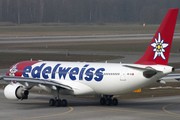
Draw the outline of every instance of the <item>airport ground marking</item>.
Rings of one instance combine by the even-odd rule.
[[[66,115],[73,115],[77,114],[75,115],[79,114],[94,113],[108,111],[115,111],[130,112],[139,113],[146,114],[155,115],[164,116],[176,117],[180,117],[180,115],[177,115],[176,113],[176,116],[174,116],[174,114],[164,114],[154,113],[141,111],[129,110],[129,108],[112,108],[111,106],[111,108],[96,106],[87,106],[90,107],[98,108],[101,110],[94,110],[86,111],[71,113],[73,111],[73,107],[70,107],[69,105],[70,110],[66,112],[58,114],[55,114],[43,116],[31,117],[27,118],[17,119],[15,120],[21,120],[34,119],[45,118],[57,116]],[[170,104],[165,106],[162,108],[166,109],[164,108],[166,107],[174,104]],[[110,107],[109,105],[108,107]]]
[[[180,117],[180,114],[178,114],[171,112],[167,110],[166,111],[166,107],[177,104],[180,104],[180,102],[176,103],[173,103],[166,105],[162,108],[163,110],[164,111],[172,115],[176,115],[176,116]]]
[[[34,119],[45,118],[64,115],[69,115],[69,113],[71,114],[71,115],[87,113],[103,112],[104,111],[120,111],[124,112],[122,111],[138,113],[149,114],[163,116],[180,117],[180,114],[178,114],[170,112],[167,110],[165,108],[172,105],[178,104],[180,103],[173,103],[171,104],[166,105],[161,109],[166,112],[170,114],[166,114],[152,113],[148,112],[140,111],[129,110],[129,108],[116,108],[109,106],[108,107],[104,106],[86,106],[88,107],[92,107],[101,109],[103,110],[94,110],[78,112],[76,113],[77,112],[73,113],[70,113],[71,112],[73,111],[73,107],[70,107],[69,105],[70,110],[66,112],[58,114],[47,115],[43,116],[32,117],[19,119],[14,119],[17,120],[21,120]],[[41,102],[46,102],[48,101],[38,100],[29,99],[30,101]],[[146,106],[155,106],[153,105],[148,105]],[[138,106],[141,107],[145,107],[146,105],[145,106]]]
[[[64,115],[69,113],[73,111],[73,107],[69,106],[70,110],[69,111],[58,114],[47,115],[43,116],[32,117],[19,119],[13,119],[16,120],[23,120],[34,119],[45,118],[57,116]]]
[[[165,116],[176,117],[180,117],[180,116],[168,115],[164,114],[152,113],[147,112],[137,111],[125,109],[119,109],[112,108],[108,109],[100,110],[88,111],[73,113],[71,113],[71,115],[75,114],[79,114],[90,113],[94,113],[106,111],[117,111],[130,112],[138,113],[149,114],[154,115]],[[68,115],[70,114],[66,114],[64,115]],[[102,106],[102,108],[103,108],[103,107]]]
[[[160,113],[144,112],[144,111],[134,111],[134,110],[129,110],[129,108],[105,108],[105,107],[96,107],[96,106],[89,106],[89,107],[96,107],[97,108],[107,109],[102,111],[127,111],[127,112],[143,113],[143,114],[152,114],[152,115],[159,115],[159,116],[171,116],[172,117],[173,116],[173,117],[180,117],[180,115],[179,116],[176,115],[176,116],[173,115],[167,115],[167,114],[159,114]],[[98,111],[94,111],[94,112],[98,112]],[[75,114],[74,112],[73,114]],[[82,112],[85,113],[85,112]],[[109,106],[108,106],[109,107]],[[100,110],[99,111],[100,111]]]
[[[63,115],[73,111],[73,108],[69,106],[70,110],[69,111],[58,114],[47,115],[43,116],[32,117],[19,119],[14,119],[17,120],[23,120],[34,119],[45,118],[50,117]],[[39,100],[27,99],[30,101],[37,102],[41,102],[46,103],[48,102],[43,100]]]

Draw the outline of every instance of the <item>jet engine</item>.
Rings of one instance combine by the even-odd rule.
[[[24,87],[18,84],[9,84],[5,87],[4,92],[4,94],[7,99],[17,100],[18,99],[27,99],[28,97],[29,91],[28,90],[23,88]]]

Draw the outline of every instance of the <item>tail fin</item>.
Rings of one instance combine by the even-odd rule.
[[[136,62],[133,64],[144,64],[149,65],[156,64],[167,65],[169,57],[171,46],[172,41],[175,27],[176,22],[179,8],[175,9],[169,9],[166,15],[158,29],[147,49],[143,56]]]

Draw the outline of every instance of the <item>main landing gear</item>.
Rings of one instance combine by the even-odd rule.
[[[109,106],[112,105],[118,105],[118,102],[117,98],[112,99],[113,96],[111,95],[112,96],[107,95],[109,96],[106,95],[104,96],[100,99],[100,103],[101,105],[105,105]]]
[[[62,99],[50,99],[49,101],[49,105],[52,106],[60,107],[61,106],[66,107],[67,105],[67,100],[66,99],[60,100]]]
[[[59,97],[59,92],[60,88],[58,87],[57,86],[57,90],[53,90],[52,88],[51,92],[55,98],[56,99],[50,99],[49,101],[49,105],[52,106],[60,107],[61,106],[66,107],[67,105],[67,100],[66,99],[62,99],[62,101]]]

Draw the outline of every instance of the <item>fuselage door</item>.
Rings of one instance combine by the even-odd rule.
[[[120,73],[120,81],[126,81],[126,73],[127,69],[125,68],[123,68]]]

